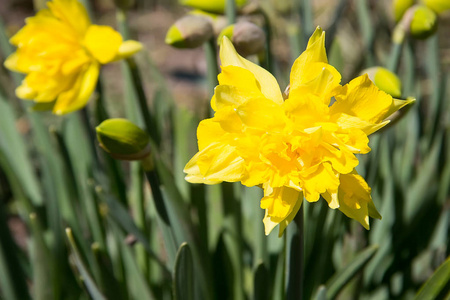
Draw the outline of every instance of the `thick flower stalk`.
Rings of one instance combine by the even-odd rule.
[[[275,79],[269,72],[238,55],[230,41],[226,37],[222,39],[220,53],[222,72],[218,75],[219,84],[211,101],[215,113],[213,118],[204,120],[200,123],[197,131],[199,152],[185,166],[186,180],[193,183],[217,184],[223,181],[240,182],[246,186],[261,186],[265,192],[260,204],[265,211],[264,226],[267,235],[278,223],[280,236],[299,210],[303,197],[310,202],[317,202],[321,196],[327,201],[330,208],[341,210],[345,215],[360,222],[365,228],[369,230],[369,217],[381,218],[373,203],[368,184],[355,170],[358,160],[355,154],[364,154],[370,152],[368,136],[388,123],[386,118],[409,102],[395,99],[377,88],[366,75],[360,76],[344,86],[340,86],[341,76],[335,68],[328,64],[324,45],[325,33],[318,27],[308,42],[307,48],[296,60],[291,71],[289,88],[284,98]]]
[[[53,114],[65,114],[79,109],[85,106],[95,88],[99,75],[100,65],[127,57],[141,50],[142,46],[139,42],[130,40],[124,42],[120,34],[109,26],[92,25],[84,6],[76,0],[54,0],[47,3],[48,8],[40,11],[35,16],[26,19],[26,25],[16,34],[11,38],[10,42],[17,47],[17,51],[7,58],[5,65],[8,69],[26,74],[25,78],[20,86],[16,90],[16,94],[19,98],[33,100],[38,103],[53,103]]]

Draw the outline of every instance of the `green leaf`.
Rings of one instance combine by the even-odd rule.
[[[257,266],[254,272],[254,276],[253,299],[255,300],[268,300],[270,295],[270,280],[268,271],[263,261],[261,261]]]
[[[325,286],[327,290],[326,297],[328,299],[334,299],[338,294],[355,275],[364,268],[364,267],[370,260],[375,254],[378,249],[378,245],[374,245],[368,247],[357,255],[347,266],[333,275],[326,284]]]
[[[146,279],[145,279],[140,271],[135,258],[132,253],[132,249],[124,242],[125,238],[122,233],[119,232],[119,228],[113,223],[110,223],[111,227],[113,227],[113,231],[114,235],[119,241],[122,257],[125,269],[125,278],[126,280],[133,299],[155,299],[150,289]]]
[[[445,288],[450,289],[449,283],[450,281],[450,258],[448,258],[433,274],[425,283],[421,288],[418,293],[414,299],[417,300],[436,299],[439,294],[441,290]]]
[[[109,212],[112,218],[124,231],[133,235],[142,244],[149,255],[155,260],[166,274],[170,274],[164,263],[159,259],[157,254],[151,249],[148,239],[136,225],[129,214],[126,208],[112,196],[108,194],[105,195],[105,200],[108,206]],[[102,190],[97,188],[97,193],[102,193]]]
[[[322,286],[319,286],[317,293],[315,297],[315,300],[324,300],[328,299],[326,297],[327,290],[325,286],[324,285],[320,285]]]
[[[16,125],[15,114],[11,106],[4,97],[0,93],[0,146],[5,154],[10,165],[20,182],[27,196],[32,202],[35,205],[42,205],[42,193],[35,173],[33,169],[33,165],[28,155],[26,145],[23,138],[18,131]]]
[[[52,294],[53,289],[52,278],[54,268],[52,266],[56,261],[52,259],[48,248],[44,239],[44,233],[40,223],[35,213],[31,213],[29,217],[32,234],[32,240],[30,244],[31,263],[33,270],[33,299],[42,300],[54,298]]]
[[[174,279],[173,281],[174,297],[175,300],[194,300],[194,285],[193,278],[194,280],[193,260],[191,251],[189,246],[187,243],[183,243],[180,247],[177,254],[175,262]]]
[[[66,233],[73,256],[75,264],[82,278],[82,280],[86,287],[91,297],[95,300],[106,300],[106,297],[102,294],[94,281],[82,259],[81,255],[77,246],[71,230],[70,228],[66,228]]]
[[[26,277],[22,269],[22,265],[19,263],[18,254],[19,252],[17,246],[14,241],[7,225],[6,218],[2,201],[0,201],[0,279],[0,298],[7,300],[21,300],[30,299],[27,286]]]

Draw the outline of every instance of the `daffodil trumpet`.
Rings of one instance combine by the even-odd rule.
[[[325,48],[325,33],[318,27],[309,40],[306,50],[296,59],[291,70],[289,91],[284,100],[276,79],[266,70],[240,56],[226,36],[221,40],[220,55],[222,70],[218,77],[219,83],[210,102],[215,116],[200,122],[197,132],[199,152],[185,165],[186,180],[192,183],[216,184],[223,182],[240,182],[246,186],[261,186],[265,192],[260,205],[265,211],[264,224],[267,235],[278,225],[280,237],[299,210],[304,197],[308,202],[316,202],[322,197],[331,209],[338,209],[349,217],[356,220],[369,230],[369,217],[382,219],[371,198],[371,188],[355,169],[359,162],[355,154],[366,154],[371,150],[368,145],[370,135],[389,123],[388,117],[414,100],[398,100],[378,89],[366,74],[356,78],[345,85],[340,84],[341,76],[335,68],[328,64]]]

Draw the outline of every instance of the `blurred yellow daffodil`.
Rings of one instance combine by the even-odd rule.
[[[193,183],[217,184],[223,181],[240,182],[246,186],[261,186],[265,192],[260,204],[265,211],[264,226],[267,235],[278,223],[280,236],[299,210],[303,197],[310,202],[318,201],[321,195],[327,202],[330,208],[341,210],[345,215],[360,222],[365,228],[369,230],[369,217],[382,218],[375,207],[370,194],[371,190],[365,181],[355,170],[358,160],[355,154],[364,154],[370,152],[368,136],[387,124],[386,118],[411,101],[397,100],[377,88],[366,75],[360,76],[344,86],[340,86],[341,76],[334,67],[328,64],[324,45],[325,34],[318,26],[308,43],[307,48],[296,60],[291,70],[289,90],[284,100],[276,79],[267,71],[238,55],[230,41],[225,36],[221,43],[220,56],[223,70],[218,77],[219,84],[211,101],[215,113],[213,118],[204,120],[200,123],[197,132],[199,152],[185,165],[186,180]]]
[[[76,0],[54,0],[47,3],[48,8],[40,11],[35,16],[26,19],[26,25],[16,34],[11,38],[10,42],[17,47],[17,51],[8,57],[4,64],[8,69],[26,74],[25,78],[20,86],[16,90],[16,94],[19,98],[33,100],[38,103],[54,103],[52,112],[59,115],[77,110],[85,106],[95,87],[99,76],[100,65],[127,57],[141,50],[142,46],[138,41],[124,41],[119,33],[108,26],[100,26],[91,24],[89,17],[84,7]]]

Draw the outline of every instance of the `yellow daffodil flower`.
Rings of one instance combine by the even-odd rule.
[[[310,202],[318,201],[321,195],[327,202],[330,208],[341,210],[345,215],[360,222],[365,228],[369,230],[369,217],[381,218],[373,203],[368,184],[355,170],[358,160],[355,154],[364,154],[370,152],[368,136],[390,122],[385,120],[391,114],[410,102],[395,99],[377,88],[366,75],[360,76],[344,86],[340,85],[341,76],[334,67],[328,64],[324,45],[325,33],[318,27],[308,42],[307,48],[294,63],[291,73],[289,94],[284,99],[276,80],[269,72],[238,55],[230,41],[225,36],[221,43],[220,55],[222,68],[211,104],[215,112],[214,117],[200,122],[197,132],[199,152],[185,166],[186,180],[193,183],[217,184],[223,181],[240,182],[246,186],[261,186],[265,192],[260,204],[265,211],[264,226],[267,235],[279,223],[280,236],[299,210],[303,197]]]
[[[26,74],[25,78],[20,86],[16,90],[16,94],[19,98],[33,100],[38,103],[54,103],[52,112],[59,115],[77,110],[85,106],[95,87],[99,76],[100,65],[127,57],[141,50],[143,46],[138,42],[130,40],[124,42],[120,34],[108,26],[100,26],[91,24],[87,11],[77,0],[54,0],[47,3],[48,8],[40,11],[35,16],[26,19],[26,25],[10,39],[11,43],[17,47],[17,51],[8,57],[4,64],[8,69]]]

